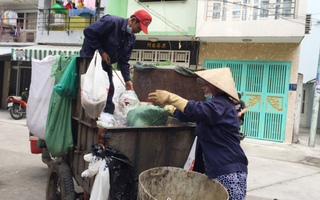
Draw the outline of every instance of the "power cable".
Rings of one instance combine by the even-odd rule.
[[[249,5],[244,4],[236,2],[231,2],[227,0],[214,0],[215,2],[219,2],[223,3],[225,2],[227,3],[236,5],[244,7],[251,8],[258,10],[268,11],[269,14],[269,10],[271,14],[277,15],[282,19],[293,22],[293,23],[297,23],[303,25],[305,25],[305,23],[302,23],[294,21],[291,20],[281,16],[281,14],[273,13],[272,14],[271,10],[263,8],[256,7]],[[293,3],[295,3],[294,1]]]
[[[167,25],[168,24],[165,24],[166,32],[167,41],[168,41],[170,48],[170,52],[172,50],[171,45],[171,43],[169,39],[168,38]],[[164,13],[164,17],[166,18],[165,4],[166,3],[163,3]],[[163,1],[164,0],[161,0],[161,4]]]
[[[290,21],[294,23],[302,24],[305,25],[305,23],[298,22],[298,20],[294,20],[295,19],[297,18],[305,21],[306,17],[305,15],[298,16],[300,15],[294,16],[293,20],[283,17],[280,15],[284,15],[282,14],[273,13],[270,11],[277,8],[261,8],[249,5],[236,2],[231,2],[227,0],[211,0],[212,2],[216,2],[227,3],[236,5],[244,7],[251,8],[258,10],[261,10],[268,11],[268,15],[276,15],[285,20]],[[232,5],[223,5],[223,7],[230,7],[234,5]],[[320,19],[312,18],[310,19],[318,20]],[[297,3],[295,2],[285,2],[288,3]],[[272,3],[272,5],[276,5],[276,3]],[[198,0],[201,1],[208,1],[206,0]],[[316,13],[319,14],[320,14],[320,13]],[[282,2],[281,4],[283,4]],[[258,14],[257,16],[259,16]]]

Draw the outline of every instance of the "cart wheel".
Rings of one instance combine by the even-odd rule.
[[[54,163],[49,170],[47,183],[46,194],[46,200],[75,200],[75,195],[73,181],[72,177],[71,172],[68,166],[64,161]]]

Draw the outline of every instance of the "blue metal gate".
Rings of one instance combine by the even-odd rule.
[[[248,61],[226,60],[216,60],[206,59],[204,63],[205,67],[209,69],[229,67],[232,73],[236,86],[238,92],[242,94],[242,99],[245,103],[248,111],[245,115],[244,123],[242,127],[242,130],[248,138],[252,138],[283,142],[285,134],[287,107],[290,74],[291,62],[279,61]]]

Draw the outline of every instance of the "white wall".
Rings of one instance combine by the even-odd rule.
[[[189,0],[187,1],[173,1],[151,2],[144,2],[143,4],[148,6],[162,16],[166,18],[174,24],[187,32],[190,27],[196,27],[197,0]],[[158,18],[157,18],[155,14],[147,10],[152,16],[152,22],[148,28],[148,32],[157,32],[162,35],[166,35],[166,32],[178,32],[167,25],[162,21]],[[138,10],[142,9],[146,9],[133,0],[128,0],[128,17]]]
[[[196,32],[196,37],[261,37],[270,37],[270,41],[263,41],[266,42],[273,42],[272,37],[298,37],[303,38],[305,29],[304,21],[300,19],[295,19],[285,20],[283,19],[275,20],[273,15],[266,19],[252,20],[241,21],[243,20],[233,20],[229,17],[232,15],[232,3],[230,8],[228,4],[227,17],[231,20],[221,21],[219,20],[215,21],[211,20],[207,20],[206,13],[207,4],[205,0],[198,1],[197,27]],[[307,0],[300,0],[297,5],[298,9],[296,10],[298,16],[305,16],[306,12],[307,4]],[[248,11],[249,16],[247,17],[252,17],[253,8],[248,8],[247,13]],[[292,42],[297,42],[296,40]]]
[[[311,34],[307,34],[303,40],[301,44],[300,62],[299,65],[299,73],[302,73],[304,76],[303,82],[305,83],[310,80],[316,78],[317,68],[318,64],[320,39],[320,24],[312,26]],[[312,24],[317,24],[318,19],[320,22],[320,1],[318,0],[308,0],[307,14],[308,13],[314,14],[312,16]]]
[[[83,40],[82,42],[81,37],[84,38],[83,31],[83,30],[70,31],[68,36],[67,31],[50,31],[48,35],[46,30],[42,30],[38,29],[37,32],[37,43],[56,44],[82,44]]]

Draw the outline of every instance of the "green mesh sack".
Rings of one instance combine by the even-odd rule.
[[[169,112],[168,110],[161,108],[157,106],[149,105],[151,106],[143,106],[130,110],[127,115],[127,122],[129,126],[133,126],[137,127],[142,126],[164,126],[168,120]]]
[[[56,157],[60,157],[65,155],[69,153],[73,147],[72,124],[71,112],[72,106],[72,99],[59,96],[53,88],[50,100],[46,124],[45,135],[45,140],[47,147],[52,155],[52,156]],[[55,86],[59,82],[65,71],[67,67],[71,61],[76,55],[71,55],[66,58],[64,52],[59,56],[57,56],[56,61],[52,66],[51,75],[55,77]]]

